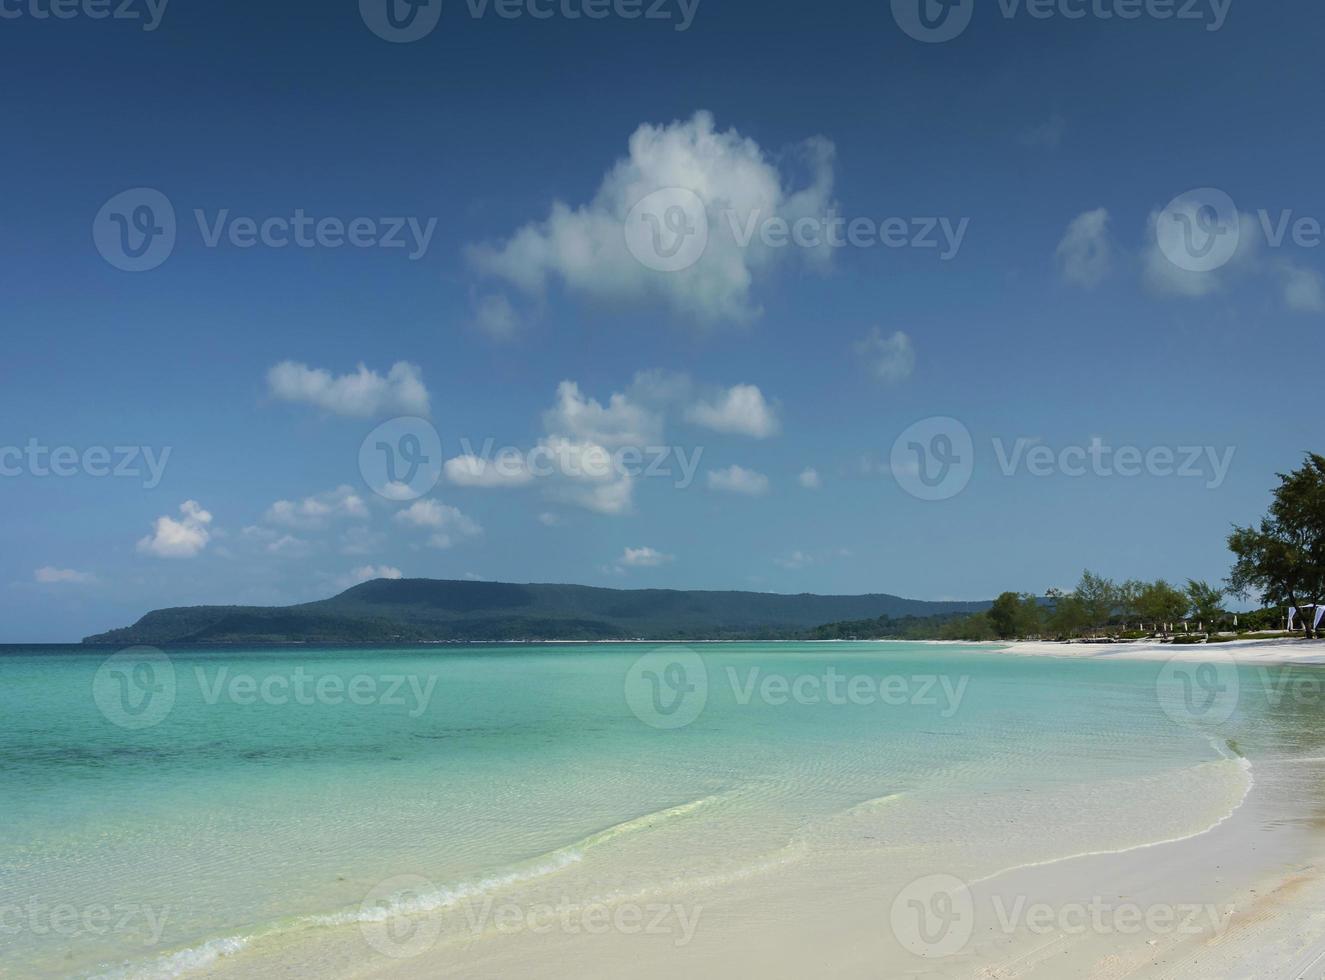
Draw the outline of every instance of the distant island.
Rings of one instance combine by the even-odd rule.
[[[624,590],[573,585],[509,583],[421,579],[377,580],[366,582],[325,600],[283,607],[231,606],[177,607],[150,611],[133,625],[84,638],[84,644],[113,645],[478,642],[483,641],[781,639],[813,638],[823,624],[857,620],[936,623],[989,610],[992,602],[930,602],[883,594],[851,596],[790,595],[732,591]]]

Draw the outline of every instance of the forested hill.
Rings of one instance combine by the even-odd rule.
[[[295,643],[346,643],[562,639],[566,640],[771,638],[800,635],[822,624],[847,620],[938,616],[987,610],[990,602],[926,602],[885,594],[850,596],[789,595],[727,591],[623,590],[570,585],[500,583],[422,579],[380,580],[368,581],[326,600],[284,607],[210,606],[167,608],[147,613],[135,625],[84,638],[85,643],[125,645]]]

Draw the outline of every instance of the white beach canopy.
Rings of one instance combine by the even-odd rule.
[[[1304,612],[1303,621],[1305,624],[1305,610],[1312,609],[1314,612],[1313,630],[1319,628],[1322,620],[1325,616],[1325,605],[1316,604],[1304,605],[1300,610],[1296,607],[1289,607],[1288,616],[1288,628],[1290,631],[1294,629],[1294,620],[1299,611]]]

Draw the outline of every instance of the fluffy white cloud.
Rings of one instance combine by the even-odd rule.
[[[272,367],[267,374],[268,389],[272,396],[287,401],[311,404],[326,411],[346,416],[369,417],[395,413],[425,416],[429,413],[429,395],[419,367],[402,361],[393,365],[385,377],[359,363],[356,373],[339,376],[292,361],[284,361]]]
[[[911,338],[905,332],[897,331],[885,338],[879,328],[875,326],[867,336],[855,345],[855,351],[865,362],[871,373],[886,383],[900,382],[910,376],[914,369],[916,357]]]
[[[822,137],[808,140],[792,153],[808,166],[809,183],[797,189],[784,179],[774,159],[753,140],[733,130],[717,132],[711,113],[698,111],[691,119],[664,125],[641,125],[629,139],[628,155],[611,166],[590,203],[574,208],[557,200],[545,220],[526,225],[501,244],[472,246],[467,253],[478,272],[501,279],[530,294],[540,295],[552,279],[591,299],[616,303],[658,301],[681,314],[708,321],[749,321],[761,312],[751,296],[752,284],[791,252],[826,263],[829,249],[769,248],[756,234],[747,245],[732,230],[770,219],[824,218],[832,209],[834,147]],[[665,272],[648,267],[629,252],[624,229],[633,208],[652,193],[669,188],[681,188],[702,200],[704,212],[692,216],[708,225],[708,241],[701,258],[682,270]]]
[[[97,581],[92,573],[83,572],[72,569],[63,569],[48,565],[34,570],[34,580],[39,583],[48,584],[87,584]]]
[[[619,515],[631,512],[633,502],[634,477],[619,467],[606,447],[590,442],[583,442],[561,436],[551,436],[539,442],[538,451],[541,469],[545,461],[550,468],[551,479],[546,494],[552,499],[571,504],[602,514]]]
[[[642,447],[656,444],[661,438],[662,422],[658,414],[634,402],[624,394],[612,393],[606,406],[582,394],[576,382],[567,380],[558,385],[555,405],[544,413],[544,426],[549,433],[569,436],[577,440],[612,448],[625,446]]]
[[[648,546],[637,548],[625,548],[621,557],[618,561],[618,565],[633,568],[641,568],[656,567],[674,560],[674,556],[660,552],[653,548]]]
[[[807,467],[798,475],[798,481],[801,486],[808,489],[819,489],[822,485],[822,481],[820,475],[816,469],[812,467]]]
[[[447,479],[457,486],[486,488],[517,487],[527,485],[535,478],[523,453],[508,451],[503,451],[490,458],[469,454],[452,458],[443,464],[443,472]]]
[[[275,502],[266,512],[265,519],[268,523],[297,528],[318,528],[335,519],[368,517],[368,509],[362,498],[348,485],[342,485],[333,490],[307,497],[299,501],[281,500]]]
[[[454,507],[429,498],[422,498],[396,514],[395,519],[400,522],[433,531],[427,542],[432,547],[443,549],[451,547],[459,540],[480,534],[483,527]]]
[[[398,568],[387,565],[380,565],[376,566],[371,564],[355,568],[345,575],[339,577],[334,581],[339,588],[346,589],[364,582],[379,579],[386,579],[397,580],[403,578],[403,572]]]
[[[707,474],[707,482],[710,489],[748,495],[761,495],[769,490],[769,479],[763,474],[734,464],[724,469],[710,470]]]
[[[507,296],[499,293],[473,296],[473,322],[476,327],[496,340],[505,341],[514,338],[521,325],[521,319]]]
[[[1254,268],[1257,264],[1261,231],[1255,218],[1249,214],[1238,212],[1238,237],[1235,251],[1224,265],[1211,271],[1192,271],[1171,260],[1160,247],[1158,233],[1160,218],[1185,221],[1191,228],[1201,228],[1207,220],[1202,213],[1203,203],[1198,195],[1181,199],[1168,210],[1155,210],[1149,215],[1147,227],[1147,245],[1143,252],[1144,281],[1154,291],[1165,294],[1194,298],[1210,295],[1222,289],[1229,277]]]
[[[690,407],[686,413],[686,418],[693,423],[719,432],[743,435],[761,439],[777,434],[780,427],[776,413],[766,400],[758,386],[747,384],[738,384],[722,392],[712,400],[703,400]]]
[[[137,551],[163,558],[189,558],[195,556],[205,549],[212,535],[208,528],[213,519],[212,514],[205,510],[195,500],[187,500],[179,506],[181,516],[178,520],[167,515],[155,519],[153,533],[143,537],[137,543]]]
[[[339,550],[341,554],[349,556],[358,556],[372,554],[380,549],[384,540],[384,536],[361,525],[347,527],[340,537]]]
[[[1080,214],[1070,223],[1055,253],[1063,279],[1068,283],[1089,289],[1098,286],[1110,273],[1112,265],[1112,245],[1109,233],[1109,214],[1107,209],[1100,208]]]
[[[1278,264],[1277,268],[1281,279],[1285,306],[1296,312],[1325,312],[1325,280],[1319,272],[1285,261]]]

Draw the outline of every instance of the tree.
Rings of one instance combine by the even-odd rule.
[[[1220,604],[1225,595],[1224,590],[1215,588],[1203,581],[1189,579],[1186,590],[1191,616],[1205,623],[1212,624],[1224,614]]]
[[[1280,486],[1274,490],[1269,512],[1256,527],[1235,527],[1228,539],[1228,546],[1237,559],[1227,584],[1234,595],[1245,597],[1255,590],[1266,605],[1301,606],[1325,601],[1325,457],[1313,453],[1307,455],[1304,466],[1287,474],[1279,474]],[[1310,621],[1306,621],[1308,636],[1315,636]]]
[[[1005,639],[1015,638],[1018,634],[1018,615],[1020,602],[1017,594],[1013,592],[1003,592],[994,602],[987,614],[988,618],[998,637]]]
[[[1024,637],[1038,636],[1043,632],[1044,618],[1044,608],[1037,596],[1027,593],[1021,596],[1017,613],[1017,635]]]
[[[1185,618],[1189,603],[1187,595],[1161,578],[1154,582],[1145,584],[1138,599],[1138,611],[1143,619],[1153,621],[1157,629],[1161,626]]]
[[[1056,598],[1053,609],[1048,618],[1048,628],[1058,637],[1072,637],[1088,628],[1089,622],[1081,601],[1074,593]]]
[[[1040,602],[1034,595],[1005,592],[996,599],[986,614],[989,624],[999,638],[1008,639],[1038,635],[1042,627]]]
[[[1128,579],[1118,589],[1118,611],[1127,622],[1141,617],[1141,599],[1147,584],[1135,579]]]
[[[1093,629],[1106,626],[1113,617],[1119,602],[1119,590],[1113,581],[1093,574],[1088,570],[1083,572],[1075,594],[1086,620],[1086,626]]]

